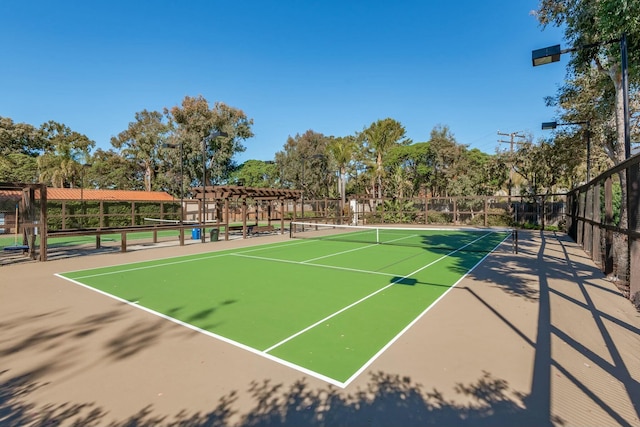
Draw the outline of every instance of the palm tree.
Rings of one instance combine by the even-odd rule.
[[[351,136],[339,137],[331,140],[328,146],[328,150],[338,167],[340,178],[338,182],[341,201],[341,209],[344,209],[346,198],[345,190],[346,186],[346,172],[347,166],[351,161],[356,148],[356,144],[355,137]]]
[[[383,159],[390,149],[397,144],[406,145],[410,144],[411,140],[405,138],[406,130],[398,121],[387,117],[386,119],[377,121],[371,124],[370,127],[364,130],[362,136],[366,145],[373,153],[376,159],[376,167],[375,174],[377,182],[378,198],[382,200],[383,194],[383,178],[384,174]]]

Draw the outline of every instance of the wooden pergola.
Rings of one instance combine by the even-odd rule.
[[[42,184],[24,183],[14,183],[0,182],[0,190],[19,191],[21,199],[19,208],[16,217],[12,219],[18,224],[14,233],[15,235],[22,234],[21,244],[15,247],[26,252],[31,259],[39,259],[45,262],[47,248],[46,239],[42,239],[39,246],[36,238],[37,232],[45,236],[47,232],[47,214],[46,210],[47,192],[46,185]],[[39,196],[39,210],[36,200]]]
[[[206,203],[213,202],[218,206],[223,203],[222,209],[217,209],[218,213],[224,213],[224,221],[220,218],[216,218],[218,224],[227,223],[225,229],[225,240],[229,239],[229,232],[230,228],[228,223],[229,213],[229,202],[233,200],[240,200],[242,203],[242,228],[243,238],[246,238],[250,227],[247,223],[247,199],[251,199],[257,201],[280,201],[280,233],[284,233],[285,201],[299,201],[303,192],[299,190],[268,188],[263,188],[226,185],[228,186],[205,186],[203,192],[203,187],[193,187],[194,198],[200,202],[200,221],[202,224],[202,232],[204,238],[204,227],[206,224]],[[294,202],[293,207],[293,219],[296,219],[296,205]],[[272,227],[271,222],[271,216],[269,213],[268,217],[269,227]]]

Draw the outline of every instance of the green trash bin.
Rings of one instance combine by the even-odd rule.
[[[210,230],[210,238],[211,242],[219,241],[218,240],[219,234],[219,230],[218,228],[214,228]]]

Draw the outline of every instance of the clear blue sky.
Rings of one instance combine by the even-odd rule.
[[[498,144],[498,131],[532,133],[535,139],[545,136],[540,123],[554,119],[555,110],[544,105],[543,97],[553,95],[564,80],[566,60],[542,67],[531,67],[531,50],[562,42],[562,32],[554,28],[542,29],[530,12],[538,6],[538,0],[383,1],[363,0],[227,0],[174,1],[0,0],[0,39],[3,47],[0,69],[0,115],[37,126],[50,119],[60,122],[94,140],[99,148],[110,149],[110,138],[125,130],[138,110],[158,110],[180,104],[184,96],[204,96],[212,106],[217,100],[243,110],[254,122],[254,137],[245,142],[246,152],[236,157],[238,163],[250,159],[270,160],[282,149],[288,137],[310,130],[333,136],[351,135],[388,116],[402,123],[413,142],[427,141],[434,125],[448,125],[458,142],[491,154],[508,144]]]

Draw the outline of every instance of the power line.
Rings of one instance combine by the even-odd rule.
[[[498,143],[506,143],[510,144],[510,153],[513,154],[514,150],[514,146],[523,142],[516,140],[516,138],[524,139],[525,135],[520,134],[519,131],[508,133],[502,133],[498,130],[497,134],[500,136],[508,136],[510,141],[498,140]],[[513,159],[511,159],[511,165],[509,169],[509,176],[508,189],[509,203],[511,203],[512,190],[513,176],[514,167],[513,163]]]
[[[520,131],[508,133],[502,133],[498,130],[497,134],[500,136],[506,136],[510,137],[510,141],[498,140],[498,143],[506,143],[510,144],[510,152],[513,153],[514,149],[514,145],[520,144],[521,142],[520,141],[516,141],[516,138],[520,138],[523,139],[527,137],[519,132]]]

